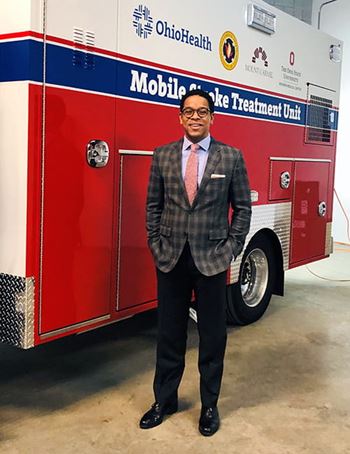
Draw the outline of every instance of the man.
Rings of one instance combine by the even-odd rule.
[[[208,437],[217,431],[220,423],[217,405],[221,383],[226,342],[226,272],[232,260],[241,252],[249,229],[251,214],[250,190],[243,158],[239,151],[210,137],[210,128],[214,119],[214,104],[210,94],[201,90],[191,90],[183,96],[180,106],[180,122],[184,129],[185,137],[179,141],[157,148],[154,153],[150,176],[146,206],[148,242],[156,264],[158,285],[158,332],[156,368],[154,382],[155,403],[140,421],[140,427],[146,430],[162,423],[164,416],[176,412],[178,407],[178,388],[184,371],[189,306],[193,290],[196,298],[199,338],[199,355],[200,389],[202,407],[199,423],[199,432]],[[229,205],[233,207],[234,213],[230,226],[228,220]]]

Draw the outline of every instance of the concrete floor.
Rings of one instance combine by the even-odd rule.
[[[286,294],[284,298],[274,297],[264,318],[254,325],[242,328],[229,328],[224,380],[220,402],[221,430],[213,437],[206,439],[197,433],[199,406],[196,344],[198,340],[194,322],[190,323],[186,373],[180,391],[180,411],[153,430],[143,431],[138,428],[139,418],[152,402],[151,386],[153,375],[156,323],[155,313],[149,313],[87,334],[68,338],[27,351],[22,351],[2,345],[0,349],[0,453],[13,454],[127,453],[134,454],[160,453],[297,454],[350,454],[350,284],[323,280],[311,275],[306,266],[286,273]],[[329,259],[308,266],[312,271],[333,279],[350,279],[350,247],[337,246],[338,251]]]

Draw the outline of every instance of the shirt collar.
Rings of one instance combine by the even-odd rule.
[[[202,139],[198,144],[202,150],[203,149],[204,151],[208,151],[210,144],[211,138],[210,133],[206,138]],[[185,136],[184,138],[183,149],[186,150],[192,145],[192,142]]]

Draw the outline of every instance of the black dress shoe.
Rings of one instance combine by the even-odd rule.
[[[151,407],[149,411],[144,414],[140,421],[140,428],[145,429],[149,429],[157,426],[161,424],[165,415],[170,415],[174,413],[178,410],[178,406],[177,402],[172,403],[167,405],[162,405],[156,401]]]
[[[199,432],[204,436],[211,436],[216,433],[219,428],[220,424],[220,420],[218,411],[217,407],[202,407],[201,413],[199,421]]]

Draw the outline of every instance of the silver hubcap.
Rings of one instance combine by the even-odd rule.
[[[267,287],[269,270],[268,267],[268,260],[262,249],[253,249],[247,256],[243,264],[241,280],[241,292],[243,300],[248,307],[256,307],[261,301],[265,293]]]

